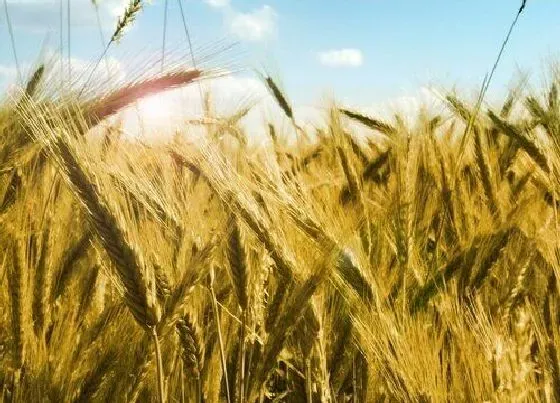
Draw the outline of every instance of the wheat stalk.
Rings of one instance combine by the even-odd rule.
[[[226,356],[225,349],[221,327],[221,316],[219,311],[217,299],[216,294],[214,288],[214,281],[215,277],[214,272],[214,268],[211,266],[209,274],[209,282],[208,287],[210,292],[212,304],[212,309],[218,337],[220,355],[222,368],[222,372],[224,379],[226,390],[226,394],[227,402],[231,403],[231,398],[227,367],[227,360]]]
[[[501,222],[501,213],[496,194],[495,193],[495,188],[493,182],[493,178],[491,169],[486,157],[486,153],[483,148],[480,130],[475,126],[473,130],[474,131],[475,147],[475,154],[476,160],[481,176],[484,191],[488,201],[489,208],[494,218]]]
[[[8,284],[10,295],[10,300],[11,320],[12,332],[14,340],[14,358],[16,370],[21,370],[24,366],[26,357],[25,344],[25,333],[24,303],[25,299],[24,290],[24,281],[20,254],[21,246],[16,239],[11,249],[12,263],[8,270]]]
[[[50,149],[53,157],[59,164],[74,192],[84,207],[92,227],[105,250],[112,261],[119,277],[126,291],[125,300],[131,312],[139,324],[146,328],[152,327],[158,323],[160,315],[149,284],[144,262],[136,248],[129,242],[118,217],[111,211],[97,186],[78,161],[76,153],[62,136],[51,132]]]
[[[50,251],[49,245],[50,233],[50,221],[47,222],[41,236],[41,248],[39,254],[39,258],[35,267],[33,292],[32,311],[34,330],[37,337],[42,337],[42,334],[46,320],[46,315],[48,307],[48,293],[50,280],[48,255]]]
[[[560,366],[557,349],[554,340],[554,319],[553,315],[555,315],[554,308],[557,305],[555,296],[557,293],[557,280],[554,271],[552,271],[548,278],[547,290],[544,305],[544,310],[543,315],[546,334],[548,338],[546,345],[546,352],[548,361],[549,371],[551,372],[553,397],[556,400],[560,398]]]

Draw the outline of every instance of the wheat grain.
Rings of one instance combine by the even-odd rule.
[[[130,0],[127,5],[124,11],[122,16],[119,17],[116,28],[111,37],[110,42],[119,42],[123,35],[126,28],[130,26],[134,21],[137,16],[142,9],[143,5],[141,0]]]

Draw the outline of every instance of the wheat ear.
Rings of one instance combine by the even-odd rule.
[[[342,190],[340,195],[340,199],[343,204],[347,204],[350,200],[359,200],[362,206],[361,193],[361,186],[357,175],[354,169],[350,163],[347,155],[345,151],[340,145],[336,147],[340,160],[348,185]]]
[[[287,99],[274,80],[270,77],[266,77],[265,82],[268,88],[279,106],[288,118],[292,120],[294,119],[293,111],[291,106]]]
[[[32,97],[36,92],[43,78],[45,70],[45,68],[44,64],[41,64],[34,72],[31,77],[26,84],[25,93],[28,97]]]
[[[150,328],[158,323],[160,315],[153,293],[147,280],[144,263],[139,253],[128,240],[126,234],[117,217],[108,206],[96,184],[78,160],[76,153],[65,138],[65,134],[55,133],[53,129],[45,127],[46,122],[39,117],[34,117],[33,113],[41,114],[38,110],[31,108],[23,113],[31,124],[33,135],[44,141],[53,157],[60,167],[72,189],[84,207],[90,222],[101,244],[108,254],[125,289],[125,301],[131,312],[139,324],[145,328]]]
[[[484,191],[487,198],[489,208],[494,218],[499,222],[501,221],[501,213],[496,194],[494,185],[492,181],[493,177],[491,168],[487,158],[487,152],[483,148],[482,140],[480,130],[478,126],[474,126],[475,156],[476,160],[481,176]]]
[[[111,37],[110,42],[118,42],[122,37],[126,28],[131,25],[134,21],[136,17],[141,11],[143,6],[141,0],[130,0],[122,16],[118,19],[116,28],[114,32]]]
[[[469,247],[459,251],[436,273],[434,277],[423,286],[418,289],[409,307],[412,315],[424,308],[432,297],[433,297],[458,273],[462,270],[470,272],[478,255],[481,255],[481,266],[475,278],[471,284],[475,288],[479,287],[482,282],[486,277],[491,266],[497,258],[500,252],[506,245],[514,231],[514,227],[504,230],[500,230],[495,233],[475,238]]]
[[[276,363],[278,356],[284,347],[285,342],[287,338],[292,332],[306,310],[311,309],[310,300],[322,283],[329,277],[332,265],[331,262],[336,255],[336,251],[326,252],[325,257],[312,272],[311,276],[299,284],[291,296],[278,320],[277,325],[271,333],[264,347],[262,358],[259,362],[255,374],[255,387],[260,388],[263,386],[270,371]],[[248,396],[250,401],[254,401],[258,392],[257,388],[253,388]]]
[[[394,137],[397,132],[396,128],[387,123],[377,119],[361,114],[357,112],[346,109],[339,109],[339,113],[340,112],[349,118],[358,122],[371,129],[378,131],[383,134],[390,138]]]
[[[544,152],[539,145],[531,139],[530,139],[517,127],[507,122],[499,117],[491,111],[489,111],[488,115],[492,121],[504,134],[518,142],[519,144],[544,172],[549,173],[550,171],[549,161]]]
[[[180,339],[182,350],[181,356],[184,367],[184,369],[190,373],[196,382],[196,394],[197,392],[196,402],[199,403],[202,401],[202,373],[204,356],[203,347],[200,336],[200,331],[196,324],[189,315],[186,315],[176,323],[176,328]],[[184,382],[182,378],[180,382]]]
[[[244,402],[245,384],[245,355],[246,351],[245,336],[247,318],[248,298],[247,292],[248,280],[248,265],[247,256],[241,233],[240,224],[236,218],[232,217],[229,224],[229,232],[227,253],[232,281],[234,286],[241,311],[241,318],[239,342],[240,343],[239,360],[240,374],[238,395],[241,402]]]
[[[139,99],[145,97],[174,88],[185,85],[201,78],[202,74],[201,70],[181,70],[168,73],[158,77],[129,84],[114,91],[102,97],[86,103],[86,121],[91,124],[104,119],[110,116]]]
[[[110,372],[117,359],[117,352],[110,350],[103,355],[103,357],[96,364],[86,375],[84,379],[82,380],[78,395],[72,400],[75,403],[83,403],[90,402],[98,391]]]
[[[230,221],[229,227],[228,246],[227,253],[232,280],[239,304],[242,310],[246,310],[248,302],[247,290],[248,278],[247,258],[241,234],[239,223],[234,217]]]

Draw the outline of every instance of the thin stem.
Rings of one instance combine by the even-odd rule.
[[[223,340],[220,323],[220,317],[218,309],[217,299],[215,293],[212,282],[209,287],[212,299],[212,305],[214,313],[217,330],[219,344],[222,369],[224,377],[226,388],[226,392],[227,402],[231,403],[228,377],[227,372],[227,366],[225,354],[225,350]]]
[[[324,338],[324,333],[321,328],[317,341],[318,345],[318,356],[319,358],[322,377],[321,382],[321,399],[330,402],[331,400],[331,391],[328,380],[329,378],[329,372],[327,368],[327,363],[326,358]]]
[[[352,402],[354,403],[358,403],[357,386],[357,370],[355,356],[353,356],[352,361]]]
[[[180,381],[181,393],[181,398],[180,402],[183,403],[185,403],[185,397],[184,378],[184,366],[182,358],[179,363],[180,365],[180,372],[179,377]]]
[[[64,86],[64,77],[63,70],[64,72],[63,57],[64,46],[63,41],[63,0],[59,0],[59,38],[60,44],[59,42],[60,47],[59,51],[60,65],[60,81],[61,91],[63,90]]]
[[[93,3],[93,4],[95,8],[98,28],[99,34],[100,39],[102,48],[106,47],[105,46],[106,41],[104,36],[99,12],[99,8],[97,2]],[[108,78],[110,78],[110,70],[108,60],[105,53],[104,58],[104,60],[106,67]]]
[[[4,8],[8,29],[10,37],[12,50],[15,63],[16,66],[18,83],[20,84],[22,83],[22,79],[20,67],[16,49],[15,38],[8,8],[7,1],[8,0],[4,0]]]
[[[203,403],[203,391],[202,393],[203,387],[202,382],[202,378],[199,374],[199,376],[196,380],[196,402],[199,403]]]
[[[168,0],[165,0],[164,7],[164,11],[163,32],[162,46],[161,65],[161,72],[163,72],[165,59],[166,36],[167,26],[168,6]]]
[[[244,403],[245,399],[245,361],[246,349],[245,336],[246,332],[245,331],[247,319],[247,313],[245,308],[242,313],[242,322],[240,334],[240,358],[239,356],[240,364],[240,369],[239,392],[238,394],[240,403]]]
[[[70,25],[71,17],[71,9],[70,0],[67,0],[67,30],[68,62],[68,81],[70,84],[71,80],[71,29]]]
[[[80,97],[86,88],[90,81],[93,76],[94,73],[101,62],[107,53],[112,42],[113,41],[109,41],[103,52],[99,58],[97,59],[96,63],[88,76],[88,77],[84,83],[78,95],[78,97]]]
[[[517,23],[520,16],[525,8],[526,0],[523,0],[522,4],[510,26],[506,36],[501,46],[500,50],[490,73],[487,80],[486,85],[483,90],[483,98],[486,93],[489,87],[491,81],[503,54],[503,53],[512,33],[514,28]]]
[[[307,402],[312,403],[313,401],[312,379],[311,368],[311,359],[309,356],[305,358],[305,370],[306,390]]]
[[[505,49],[509,41],[514,28],[526,6],[526,0],[522,0],[522,4],[517,12],[513,21],[510,26],[505,38],[501,46],[496,59],[489,75],[485,76],[475,109],[470,118],[461,142],[461,145],[455,168],[459,166],[463,156],[464,147],[467,137],[469,136],[483,101],[502,56]]]
[[[177,0],[179,7],[183,26],[185,34],[188,44],[191,57],[191,61],[194,69],[197,70],[196,60],[195,60],[193,48],[190,34],[187,23],[185,14],[183,9],[182,0]],[[197,81],[201,103],[203,105],[204,99],[201,82]]]
[[[22,371],[20,367],[13,372],[12,377],[12,401],[17,401],[19,393],[19,389],[21,381],[22,373]]]
[[[164,381],[163,372],[162,358],[160,346],[157,333],[156,326],[152,327],[152,337],[154,342],[156,358],[157,369],[158,395],[158,399],[160,403],[165,403]]]

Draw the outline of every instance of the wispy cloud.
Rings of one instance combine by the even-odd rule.
[[[204,0],[204,2],[213,8],[220,10],[222,12],[225,24],[230,33],[241,40],[254,42],[263,41],[274,37],[277,32],[277,14],[273,7],[265,5],[246,12],[239,11],[232,5],[230,0]]]
[[[359,67],[363,65],[364,58],[361,50],[352,48],[343,49],[331,50],[327,51],[318,53],[318,59],[321,64],[330,67]]]
[[[252,41],[261,41],[273,37],[276,33],[276,27],[277,15],[274,9],[267,5],[265,5],[260,8],[247,13],[235,12],[231,20],[229,25],[231,33],[243,40]]]
[[[206,3],[212,7],[217,8],[224,8],[230,6],[230,0],[205,0]]]
[[[293,123],[287,119],[261,79],[231,75],[205,81],[204,86],[211,96],[211,101],[217,116],[229,116],[240,111],[245,107],[252,106],[251,110],[240,122],[250,140],[259,143],[267,141],[267,124],[272,122],[278,132],[284,136],[293,134]],[[157,95],[139,102],[140,117],[134,108],[129,108],[121,115],[127,132],[132,133],[138,132],[140,127],[146,129],[148,133],[157,133],[158,138],[174,135],[179,130],[185,130],[185,121],[190,123],[187,130],[190,138],[204,137],[206,132],[204,128],[196,123],[204,120],[205,114],[202,108],[203,103],[197,86],[186,86]],[[294,114],[299,124],[315,128],[322,123],[324,112],[322,108],[293,104]],[[160,109],[163,105],[165,110],[154,114],[153,107]],[[165,120],[157,114],[165,114]]]
[[[0,65],[0,82],[4,80],[9,81],[7,80],[12,80],[16,79],[17,71],[14,65]]]
[[[12,24],[16,27],[20,27],[25,28],[31,31],[36,31],[40,32],[45,30],[58,29],[60,15],[59,0],[8,0],[7,4]],[[75,26],[93,26],[98,23],[95,16],[94,7],[91,0],[71,0],[71,23]],[[121,14],[128,0],[106,0],[99,2],[99,10],[102,23],[107,26],[112,26],[114,22],[115,17]],[[0,13],[0,24],[4,23],[4,13]],[[66,5],[63,6],[63,18],[66,18]]]
[[[116,83],[125,79],[127,73],[122,62],[117,59],[112,57],[105,58],[97,70],[96,70],[93,82],[103,83],[110,79]],[[48,50],[41,61],[47,66],[45,80],[46,86],[51,85],[62,78],[67,78],[68,67],[68,63],[67,59],[63,59],[62,67],[58,61],[59,55],[51,50]],[[73,79],[78,81],[74,85],[82,85],[93,65],[91,61],[79,58],[71,58],[71,70]],[[0,91],[4,90],[17,83],[17,71],[14,64],[0,64]],[[34,63],[26,61],[20,65],[24,83],[30,77],[38,66],[37,62]]]

